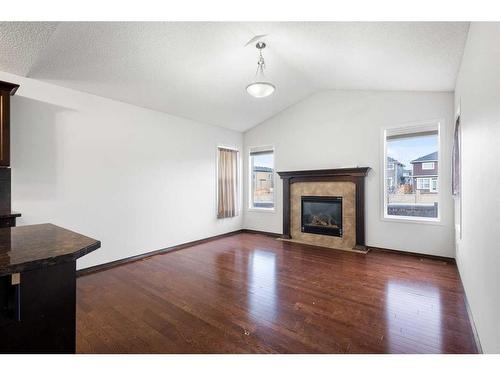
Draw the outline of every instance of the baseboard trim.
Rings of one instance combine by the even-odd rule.
[[[468,299],[466,294],[464,290],[464,299],[468,316],[472,331],[474,339],[474,340],[478,354],[483,354],[483,352],[479,337],[474,320],[473,318],[471,309],[468,300]]]
[[[414,252],[384,248],[371,246],[367,245],[366,247],[371,250],[377,252],[387,252],[404,255],[408,255],[427,259],[443,261],[452,264],[456,264],[456,262],[455,258],[441,256],[435,255],[418,253]]]
[[[461,284],[464,291],[464,300],[468,317],[472,332],[474,340],[478,354],[482,354],[484,353],[482,347],[477,329],[475,323],[470,305],[468,299],[464,284],[462,278],[460,271],[460,267],[457,261],[457,268],[460,281]]]
[[[240,229],[238,230],[193,241],[184,243],[161,249],[137,255],[98,265],[82,269],[77,271],[77,277],[78,277],[101,271],[122,265],[128,263],[151,257],[157,255],[180,250],[189,247],[201,244],[218,239],[242,233],[262,235],[277,238],[285,238],[284,234],[248,229]],[[370,246],[366,246],[366,248],[372,251],[389,252],[397,254],[407,255],[430,259],[434,260],[438,260],[453,264],[457,264],[454,258],[404,251]]]
[[[218,239],[238,234],[243,232],[242,229],[230,232],[193,241],[184,243],[177,245],[129,257],[106,263],[82,269],[76,271],[77,277],[84,276],[89,274],[99,272],[122,265],[128,263],[141,260],[147,258],[157,255],[180,250],[189,247],[201,244]]]

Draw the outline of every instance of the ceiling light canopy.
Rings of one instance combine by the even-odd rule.
[[[275,85],[269,82],[266,82],[264,74],[265,65],[265,61],[262,54],[262,50],[266,47],[266,44],[262,42],[257,42],[256,47],[259,51],[259,59],[257,63],[258,65],[254,80],[253,82],[246,87],[247,93],[256,98],[263,98],[273,94],[276,89]]]

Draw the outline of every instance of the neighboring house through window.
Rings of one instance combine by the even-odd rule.
[[[438,165],[438,152],[436,151],[420,157],[416,159],[411,161],[412,169],[412,174],[413,178],[417,180],[417,189],[422,193],[437,193]]]
[[[426,124],[409,126],[397,128],[389,128],[384,131],[384,168],[385,174],[384,179],[383,218],[430,221],[439,221],[439,147],[440,143],[439,128],[439,122]]]
[[[275,206],[274,182],[274,151],[272,147],[255,147],[250,149],[249,161],[250,171],[250,187],[249,208],[254,209],[273,210]]]

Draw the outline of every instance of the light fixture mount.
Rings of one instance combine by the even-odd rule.
[[[265,81],[264,72],[265,66],[265,62],[264,58],[262,54],[262,50],[266,47],[266,43],[260,41],[256,43],[256,47],[259,52],[259,58],[257,64],[257,70],[255,75],[254,82],[250,84],[246,87],[246,91],[252,96],[256,98],[263,98],[273,94],[276,89],[275,85]]]

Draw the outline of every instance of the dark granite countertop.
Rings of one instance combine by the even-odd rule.
[[[21,217],[21,213],[11,212],[6,213],[4,212],[5,213],[0,213],[0,218],[6,218],[17,217]]]
[[[74,260],[91,252],[97,249],[101,246],[100,241],[90,238],[69,230],[50,224],[40,224],[36,225],[31,225],[0,229],[0,276],[42,268],[57,264]]]

